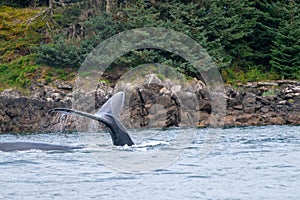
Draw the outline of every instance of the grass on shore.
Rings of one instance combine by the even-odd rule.
[[[46,25],[46,21],[41,17],[35,17],[45,10],[45,8],[36,8],[32,9],[28,8],[16,8],[4,6],[0,6],[0,63],[7,63],[12,61],[22,56],[27,55],[32,53],[31,50],[33,47],[39,45],[43,39],[45,39],[43,35],[45,30]]]

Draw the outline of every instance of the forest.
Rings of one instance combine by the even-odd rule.
[[[29,85],[34,74],[41,73],[46,82],[50,82],[57,78],[66,79],[72,78],[90,51],[107,38],[126,30],[143,27],[162,27],[184,33],[202,45],[208,52],[218,66],[225,82],[231,83],[266,80],[291,79],[300,80],[300,0],[255,0],[251,1],[235,0],[166,0],[162,1],[154,0],[51,0],[1,0],[0,8],[0,89],[13,85],[21,85],[25,87]],[[116,67],[131,68],[143,63],[149,63],[154,62],[168,64],[188,76],[192,77],[198,75],[196,70],[187,62],[177,55],[160,50],[150,49],[143,49],[128,53],[117,60],[113,63]]]

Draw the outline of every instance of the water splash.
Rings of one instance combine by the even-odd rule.
[[[51,127],[51,131],[50,135],[52,136],[52,140],[48,142],[54,142],[61,143],[62,137],[70,137],[70,134],[68,133],[74,132],[71,130],[74,130],[74,123],[76,119],[76,116],[69,115],[66,113],[60,113],[56,115],[55,114]]]
[[[56,115],[55,118],[55,123],[53,127],[53,132],[55,133],[59,132],[63,132],[64,130],[65,125],[67,121],[68,115],[63,113],[62,114]]]
[[[159,147],[161,147],[169,145],[171,143],[164,141],[151,141],[149,142],[144,142],[140,144],[136,144],[131,146],[125,145],[126,146],[121,146],[115,147],[118,149],[128,151],[146,151]]]

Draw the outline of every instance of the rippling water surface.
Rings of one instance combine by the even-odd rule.
[[[152,142],[147,145],[137,146],[138,150],[129,148],[106,148],[99,150],[82,149],[71,151],[41,151],[33,150],[22,152],[0,152],[0,199],[62,199],[66,200],[81,199],[300,199],[300,126],[267,126],[263,127],[231,128],[222,130],[217,142],[209,153],[202,159],[200,154],[203,141],[202,135],[207,129],[195,129],[181,130],[189,133],[194,132],[197,136],[192,141],[182,148],[179,156],[166,167],[154,169],[150,172],[126,172],[113,169],[101,161],[101,156],[95,157],[95,152],[99,155],[103,150],[103,155],[116,152],[131,151],[131,156],[138,155],[149,152],[160,154],[165,151],[172,152],[172,148],[168,147],[169,141]],[[58,143],[66,145],[87,145],[75,134],[40,134],[16,136],[7,134],[8,135],[0,135],[0,141],[30,141]],[[134,136],[136,142],[139,135],[147,134],[147,131],[135,131]],[[176,130],[162,131],[162,134],[172,136]],[[121,156],[116,162],[122,164],[123,160]],[[132,165],[138,165],[138,159]]]

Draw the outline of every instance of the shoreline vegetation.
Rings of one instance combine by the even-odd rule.
[[[102,41],[120,32],[141,27],[162,27],[184,33],[203,46],[216,63],[226,86],[227,113],[224,123],[230,126],[278,124],[300,124],[299,114],[300,48],[300,4],[294,0],[265,3],[257,0],[250,2],[223,1],[219,0],[209,1],[198,0],[190,2],[177,0],[172,2],[164,1],[139,1],[59,0],[29,0],[23,1],[5,0],[0,3],[0,122],[0,132],[26,132],[51,129],[56,124],[54,117],[46,116],[46,110],[55,107],[71,107],[71,92],[78,69],[88,53]],[[177,55],[162,50],[148,49],[141,49],[122,56],[112,64],[99,84],[104,84],[105,98],[110,95],[115,83],[122,74],[145,63],[159,63],[170,66],[185,76],[186,79],[200,83],[202,79],[201,75],[186,61]],[[201,127],[207,126],[209,113],[209,96],[203,97],[194,109],[201,112],[200,120],[191,121]],[[157,126],[176,125],[180,117],[184,120],[187,116],[178,116],[178,108],[174,102],[167,100],[163,104],[169,113],[169,121],[163,121]],[[144,115],[138,126],[147,125],[147,120],[154,116]],[[155,89],[143,88],[150,97]],[[72,120],[65,127],[71,129],[75,127]],[[137,117],[140,110],[135,110],[133,116]],[[158,90],[157,94],[169,95]],[[136,123],[127,126],[137,127]],[[171,88],[165,88],[172,94]],[[150,107],[155,102],[148,102]],[[103,103],[99,96],[99,104]],[[198,95],[194,88],[193,94]],[[161,89],[166,86],[157,86]]]

